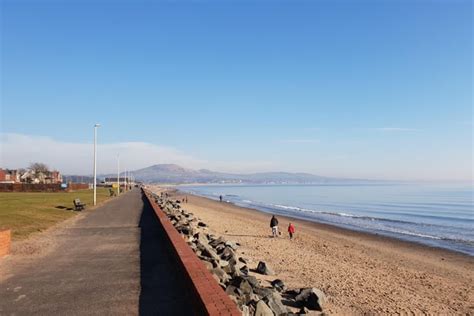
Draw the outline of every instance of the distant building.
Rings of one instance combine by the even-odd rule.
[[[50,179],[51,183],[62,183],[62,176],[60,172],[55,170],[50,172]]]
[[[17,183],[21,182],[20,179],[20,172],[17,170],[4,169],[0,168],[0,183]]]
[[[0,168],[0,183],[16,183],[53,184],[57,184],[63,182],[62,176],[60,172],[56,170],[52,171],[36,172],[30,169],[6,169]]]
[[[40,183],[41,180],[36,175],[33,170],[27,170],[27,171],[23,173],[20,177],[21,182],[26,183]]]
[[[106,177],[104,183],[105,185],[109,185],[116,184],[117,182],[117,177]],[[125,182],[130,183],[129,178],[130,177],[121,177],[119,178],[120,184],[124,184]]]

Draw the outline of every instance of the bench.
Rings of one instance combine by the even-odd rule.
[[[81,202],[80,199],[76,199],[73,201],[74,205],[76,211],[81,211],[85,209],[86,204]]]

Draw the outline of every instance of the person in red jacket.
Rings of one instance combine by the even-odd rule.
[[[293,237],[294,232],[295,234],[295,228],[292,223],[289,223],[288,230],[289,235],[290,237],[290,241]]]

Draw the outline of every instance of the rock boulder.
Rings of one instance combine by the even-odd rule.
[[[261,300],[257,302],[254,316],[272,316],[274,315],[272,311],[268,305],[262,300]]]
[[[257,266],[256,271],[257,272],[264,275],[274,275],[274,271],[265,263],[266,262],[260,261]]]
[[[277,291],[281,292],[285,290],[286,288],[286,287],[282,280],[278,279],[275,279],[275,280],[271,282],[271,284]]]
[[[302,304],[309,309],[314,310],[322,311],[324,305],[326,301],[326,298],[324,294],[321,290],[314,288],[307,288],[301,290],[300,294],[298,294],[295,298],[296,301]]]

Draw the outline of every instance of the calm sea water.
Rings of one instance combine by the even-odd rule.
[[[377,233],[397,238],[458,251],[474,256],[474,227],[473,186],[450,185],[392,184],[372,185],[220,185],[198,186],[178,186],[179,190],[215,199],[222,195],[226,201],[242,206],[255,208],[265,212],[336,225],[355,230]]]

